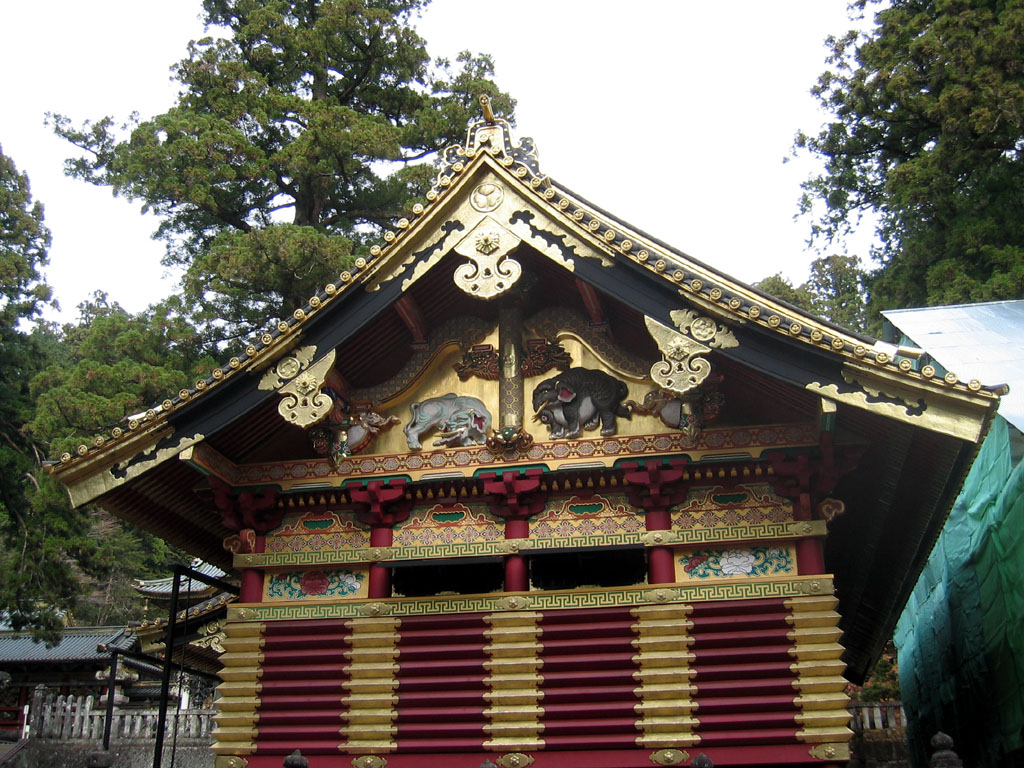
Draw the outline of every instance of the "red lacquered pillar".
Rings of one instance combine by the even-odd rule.
[[[405,498],[405,479],[397,478],[385,483],[381,481],[370,481],[365,488],[354,488],[349,491],[351,499],[358,504],[365,505],[356,515],[362,522],[370,527],[370,546],[384,548],[393,546],[393,526],[408,519],[412,505],[412,498]],[[369,569],[368,594],[370,598],[386,598],[391,596],[391,576],[390,569],[377,563],[371,563]]]
[[[523,555],[517,553],[513,553],[506,556],[505,563],[505,579],[504,590],[514,592],[529,590],[529,581],[527,563]],[[520,518],[505,520],[505,540],[527,539],[529,535],[529,525],[528,520]]]
[[[820,574],[825,573],[825,569],[823,553],[823,543],[819,537],[806,537],[799,539],[796,543],[797,570],[800,575]],[[794,511],[794,519],[798,521],[808,521],[812,520],[810,495],[806,493],[800,493]]]
[[[242,570],[239,600],[244,603],[253,603],[262,602],[264,581],[264,575],[261,570],[251,568]],[[252,550],[253,554],[261,554],[265,552],[266,539],[264,535],[256,534]]]
[[[368,593],[369,598],[385,598],[391,596],[391,570],[387,567],[378,563],[371,563],[369,572]],[[373,526],[370,533],[370,547],[390,547],[393,543],[393,529],[389,526]]]
[[[671,548],[664,546],[650,546],[648,550],[648,584],[670,583],[675,581],[674,557]],[[671,527],[671,518],[668,508],[649,509],[645,516],[645,526],[647,531],[669,531]]]

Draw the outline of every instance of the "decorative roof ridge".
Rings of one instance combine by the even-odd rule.
[[[73,453],[63,452],[58,463],[47,468],[52,474],[59,475],[72,466],[110,451],[113,445],[165,421],[167,417],[246,369],[266,367],[297,343],[303,326],[349,287],[361,282],[372,264],[391,254],[416,221],[446,197],[456,178],[466,170],[465,160],[488,155],[501,158],[500,163],[521,179],[540,172],[532,139],[524,136],[515,146],[511,140],[511,127],[508,121],[498,118],[474,123],[468,128],[466,145],[451,145],[441,151],[442,166],[431,189],[426,194],[426,204],[416,202],[396,225],[396,230],[387,230],[383,236],[384,243],[370,246],[369,258],[358,256],[351,267],[341,272],[337,281],[329,283],[308,300],[305,306],[295,309],[290,318],[281,320],[247,345],[243,354],[231,357],[227,364],[214,369],[207,377],[197,380],[194,386],[180,389],[176,396],[167,398],[137,416],[129,418],[125,428],[113,427],[109,437],[97,436],[88,444],[80,444]],[[486,114],[490,112],[487,96],[480,96]],[[532,182],[536,188],[540,182]]]
[[[885,371],[905,376],[911,384],[933,386],[971,396],[997,399],[1003,389],[985,386],[979,381],[961,382],[954,372],[936,380],[936,369],[928,364],[916,372],[910,359],[899,356],[899,348],[876,340],[868,346],[869,337],[839,327],[728,276],[619,219],[541,173],[533,138],[523,137],[513,144],[510,122],[493,116],[487,96],[479,97],[485,119],[469,125],[465,144],[450,145],[440,152],[442,165],[424,203],[417,202],[383,237],[383,243],[370,246],[368,256],[357,257],[352,265],[310,299],[247,346],[243,354],[231,357],[228,363],[137,417],[128,420],[127,430],[115,426],[108,438],[102,436],[61,455],[59,463],[48,468],[56,475],[85,459],[98,457],[140,430],[149,429],[246,369],[267,367],[297,344],[304,326],[350,287],[364,282],[377,265],[397,251],[429,213],[450,194],[464,173],[489,157],[530,195],[612,257],[624,257],[676,286],[680,294],[723,316],[744,323],[748,322],[858,363],[869,363]]]
[[[220,593],[179,611],[176,616],[176,621],[183,621],[198,618],[214,612],[222,607],[238,600],[236,596],[224,593]],[[168,617],[161,616],[151,620],[146,618],[132,628],[136,633],[162,627],[169,623]]]

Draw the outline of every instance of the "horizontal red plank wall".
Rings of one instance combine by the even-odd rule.
[[[635,746],[637,736],[635,707],[640,702],[634,691],[640,686],[634,675],[637,669],[633,627],[634,619],[628,607],[543,612],[539,625],[540,629],[543,688],[542,737],[547,750],[610,748]]]
[[[485,651],[487,626],[482,614],[448,614],[443,615],[403,617],[399,628],[396,714],[397,750],[403,752],[482,752],[486,738],[485,663],[488,657]]]
[[[246,717],[253,721],[255,750],[246,756],[250,768],[269,768],[298,747],[314,767],[351,764],[358,755],[386,756],[388,768],[446,766],[476,768],[488,757],[527,755],[540,767],[638,768],[674,750],[691,758],[704,751],[719,765],[830,764],[810,752],[845,740],[838,721],[844,711],[841,671],[834,599],[830,597],[720,601],[541,611],[513,610],[478,613],[334,620],[269,622],[261,626],[262,662],[254,671],[236,664],[232,674],[259,678],[259,698],[253,715],[238,714],[230,723],[238,726],[237,746],[242,750]]]
[[[351,626],[350,619],[268,622],[263,637],[261,687],[257,724],[257,755],[287,755],[299,746],[305,755],[338,754],[345,706],[343,702],[348,674]]]
[[[788,611],[782,599],[763,599],[694,603],[692,612],[693,662],[696,710],[698,720],[699,750],[706,751],[715,747],[755,746],[760,747],[797,743],[797,730],[793,662],[789,650],[793,644],[789,637]],[[772,750],[766,749],[764,755],[766,764]]]

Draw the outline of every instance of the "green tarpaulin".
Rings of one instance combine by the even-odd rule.
[[[952,735],[964,764],[984,768],[998,766],[1000,756],[1023,747],[1024,707],[1024,461],[1012,466],[1008,426],[997,416],[898,624],[895,634],[904,707],[908,715],[908,734],[916,765],[927,765],[927,742],[939,729]]]

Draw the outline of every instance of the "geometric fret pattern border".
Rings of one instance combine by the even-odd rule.
[[[549,549],[563,549],[567,546],[590,547],[635,545],[662,546],[800,538],[806,536],[822,536],[826,534],[824,521],[808,521],[753,524],[667,531],[657,531],[657,541],[648,532],[608,534],[584,537],[535,538],[515,540],[516,549],[544,550]],[[235,554],[234,561],[235,568],[272,568],[292,566],[319,566],[370,562],[493,556],[509,554],[511,550],[508,540],[402,547],[386,547],[308,552],[275,552],[255,554]]]
[[[332,603],[254,603],[228,606],[228,617],[235,621],[274,621],[364,617],[369,616],[409,616],[487,612],[507,610],[558,610],[654,604],[771,598],[789,598],[813,595],[831,595],[833,591],[832,576],[827,574],[813,576],[688,584],[679,584],[594,590],[553,591],[507,594],[452,596],[425,598],[392,598],[370,601],[363,600]]]

